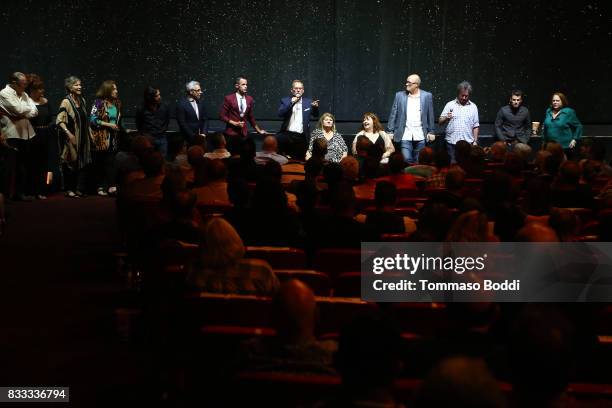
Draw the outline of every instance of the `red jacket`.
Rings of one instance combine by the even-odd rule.
[[[241,117],[237,99],[235,93],[233,93],[224,97],[223,105],[220,111],[220,119],[226,123],[225,135],[230,136],[239,136],[246,137],[248,133],[247,126],[242,127],[234,126],[229,123],[230,120],[235,121],[248,121],[254,129],[257,125],[254,117],[253,108],[254,101],[252,97],[248,95],[245,96],[246,106],[244,117]]]

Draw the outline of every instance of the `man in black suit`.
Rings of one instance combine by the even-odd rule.
[[[186,96],[178,102],[176,112],[177,121],[181,131],[187,143],[192,144],[195,136],[200,135],[206,136],[208,128],[208,120],[205,105],[201,98],[202,92],[200,83],[196,81],[191,81],[186,84]]]
[[[280,131],[277,135],[281,152],[289,155],[293,158],[303,160],[305,155],[310,138],[310,118],[316,119],[319,115],[319,101],[304,97],[304,85],[302,81],[298,80],[293,80],[291,90],[291,96],[282,98],[278,112],[278,116],[284,119]]]

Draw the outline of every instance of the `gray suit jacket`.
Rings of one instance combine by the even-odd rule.
[[[394,142],[401,142],[406,124],[406,117],[407,101],[408,95],[406,91],[400,91],[396,93],[393,105],[389,117],[387,127],[387,131],[394,134],[393,135]],[[429,133],[434,133],[435,128],[434,117],[432,94],[421,89],[420,91],[421,119],[424,137]]]

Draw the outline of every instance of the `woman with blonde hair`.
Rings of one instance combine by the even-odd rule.
[[[388,162],[389,158],[395,151],[393,144],[392,138],[384,131],[379,119],[376,114],[369,112],[363,113],[361,130],[358,132],[353,140],[352,147],[352,152],[356,157],[357,153],[356,145],[358,137],[363,135],[367,137],[372,143],[378,145],[384,153],[383,154],[381,162],[384,163]]]
[[[325,113],[321,115],[316,128],[311,134],[309,145],[306,155],[306,161],[312,156],[313,150],[313,144],[316,139],[325,139],[327,143],[327,152],[325,156],[325,159],[331,162],[338,163],[348,154],[348,149],[342,135],[336,131],[334,116],[330,113]]]
[[[267,296],[271,296],[278,290],[279,282],[268,263],[262,260],[254,259],[244,259],[245,248],[242,240],[234,228],[223,218],[214,217],[202,226],[201,231],[200,254],[200,266],[193,269],[188,278],[191,284],[198,289],[215,293],[225,293],[248,294]]]

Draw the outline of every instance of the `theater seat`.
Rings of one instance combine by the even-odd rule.
[[[305,252],[301,249],[288,247],[256,246],[250,246],[246,248],[245,258],[251,258],[262,259],[268,262],[273,269],[305,269],[307,261]]]
[[[313,269],[327,273],[332,279],[344,272],[355,272],[361,270],[361,249],[327,248],[325,249],[321,249],[316,252],[313,259]]]
[[[335,279],[333,291],[333,295],[339,297],[350,297],[361,298],[361,272],[347,272],[341,274]]]
[[[202,218],[207,218],[217,216],[221,216],[231,209],[232,205],[228,203],[220,202],[219,203],[209,204],[197,204],[197,208]]]
[[[281,282],[287,281],[291,279],[298,279],[307,285],[313,292],[317,296],[330,296],[331,288],[330,280],[327,274],[313,270],[291,269],[275,269],[274,272]]]

